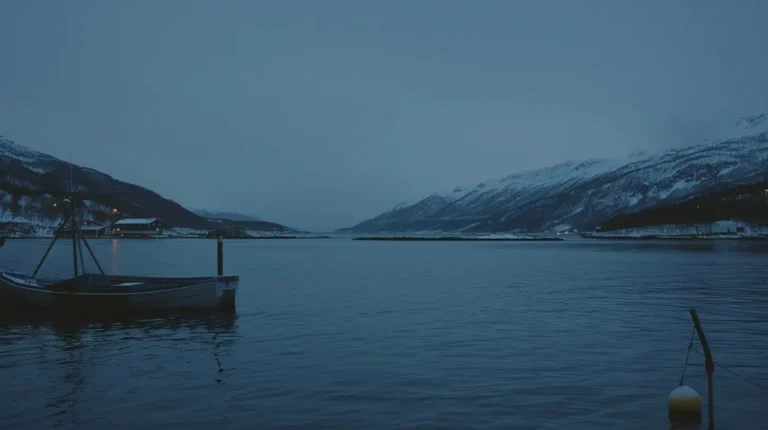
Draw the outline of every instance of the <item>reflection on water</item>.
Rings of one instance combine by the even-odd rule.
[[[229,429],[278,428],[490,428],[590,430],[668,428],[666,398],[679,381],[692,329],[689,308],[697,308],[715,359],[757,383],[768,386],[768,275],[765,244],[753,242],[575,240],[533,243],[373,243],[298,240],[294,241],[231,241],[226,244],[227,271],[241,275],[236,316],[211,314],[67,319],[34,317],[27,314],[0,317],[0,428],[112,428],[205,430],[216,426]],[[126,273],[166,276],[211,274],[216,270],[215,250],[209,241],[189,240],[92,241],[102,263]],[[768,422],[767,395],[718,367],[715,373],[716,418],[719,429],[758,429]],[[34,270],[34,261],[44,250],[46,242],[17,241],[2,264],[21,270]],[[691,354],[684,382],[706,398],[706,377],[702,356]],[[49,272],[71,273],[65,248],[61,258],[51,258]]]
[[[183,329],[194,331],[205,331],[213,333],[233,333],[236,326],[237,315],[229,313],[209,312],[189,312],[151,315],[119,314],[91,314],[79,316],[65,315],[60,316],[24,311],[5,311],[0,314],[0,330],[9,330],[15,327],[37,331],[42,328],[48,328],[62,341],[78,336],[84,332],[97,333],[118,332],[128,330],[140,330],[145,333],[162,330],[176,331]]]
[[[119,243],[119,239],[114,239],[111,241],[110,252],[110,259],[111,265],[109,273],[115,274],[116,273],[121,273],[119,265],[118,251]]]
[[[54,326],[54,332],[63,345],[61,349],[66,355],[65,362],[61,365],[62,371],[60,381],[51,380],[53,386],[48,390],[54,394],[54,399],[45,406],[57,412],[48,415],[55,419],[53,427],[61,427],[69,424],[78,425],[80,421],[78,404],[80,398],[78,394],[82,392],[86,385],[86,378],[84,370],[84,353],[85,344],[80,334],[76,331],[67,330],[60,326]]]
[[[136,368],[141,368],[146,360],[170,358],[167,353],[158,353],[158,347],[139,348],[142,343],[159,343],[173,342],[176,356],[194,354],[207,357],[208,364],[215,369],[209,379],[216,384],[226,384],[227,355],[238,341],[236,315],[220,313],[183,313],[163,316],[93,315],[78,317],[37,315],[27,312],[5,312],[0,315],[0,347],[3,353],[0,357],[0,369],[12,369],[19,383],[13,391],[22,393],[4,401],[22,402],[36,396],[45,400],[41,407],[45,410],[44,417],[34,417],[37,423],[43,422],[55,428],[77,428],[100,419],[92,416],[83,421],[82,413],[94,399],[84,393],[92,383],[101,386],[112,384],[130,385],[131,379],[120,378],[116,380],[94,381],[99,375],[127,370],[135,376]],[[32,387],[21,386],[29,373],[41,373],[45,375]],[[29,418],[19,415],[19,426]],[[14,420],[5,421],[12,429]]]
[[[575,239],[568,242],[578,242],[579,246],[587,248],[599,249],[604,251],[625,252],[631,251],[648,252],[736,252],[754,254],[768,254],[768,241],[730,240],[614,240],[592,239]]]

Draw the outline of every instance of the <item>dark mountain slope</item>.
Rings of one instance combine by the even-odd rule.
[[[73,180],[73,188],[84,201],[84,218],[103,223],[112,218],[115,208],[122,216],[143,217],[160,217],[174,227],[182,227],[198,229],[220,228],[220,223],[206,219],[170,199],[164,198],[155,192],[143,187],[118,180],[109,175],[90,168],[73,165],[46,154],[26,148],[0,136],[0,222],[29,222],[41,224],[55,223],[61,215],[54,204],[63,198],[70,187],[70,176]],[[272,231],[278,224],[264,222],[264,227]]]
[[[712,191],[676,204],[668,205],[662,205],[646,209],[636,213],[622,214],[605,221],[601,226],[601,231],[609,231],[622,229],[666,225],[682,225],[703,224],[732,219],[749,222],[758,225],[768,225],[768,180],[758,183],[725,188]]]

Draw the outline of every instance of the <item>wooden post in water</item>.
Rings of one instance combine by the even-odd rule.
[[[708,387],[707,391],[708,399],[708,430],[714,430],[714,411],[713,388],[713,383],[714,363],[710,349],[696,311],[695,308],[691,308],[690,313],[692,318],[705,355],[705,368],[708,380]]]
[[[217,239],[217,250],[218,276],[223,276],[223,241],[221,236],[220,235]]]

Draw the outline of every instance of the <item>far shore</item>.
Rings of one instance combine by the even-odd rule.
[[[85,236],[85,240],[102,240],[113,239],[136,240],[149,240],[154,239],[158,240],[181,239],[218,239],[218,236],[166,236],[144,237],[116,236]],[[300,236],[255,236],[251,237],[222,237],[222,239],[233,240],[280,240],[303,239],[329,239],[333,237],[329,236],[308,236],[304,237]],[[8,240],[54,239],[54,236],[10,236],[4,238]],[[66,241],[71,239],[71,236],[61,236],[57,239]]]
[[[372,236],[351,237],[343,235],[339,236],[320,235],[314,236],[276,235],[275,236],[221,237],[227,240],[297,240],[340,239],[359,241],[390,241],[413,242],[430,242],[434,241],[447,242],[516,242],[565,241],[562,237],[533,236],[509,237],[501,236],[497,237],[453,236]],[[116,239],[131,240],[148,240],[155,239],[160,240],[183,239],[219,239],[215,236],[196,235],[194,236],[168,236],[146,237],[114,236],[85,236],[86,240],[112,240]],[[9,240],[15,240],[54,239],[54,236],[11,236],[4,239]],[[58,239],[64,241],[70,240],[72,236],[59,236]]]
[[[311,234],[304,235],[288,234],[243,235],[221,236],[221,239],[232,240],[303,240],[336,239],[359,241],[398,242],[544,242],[565,241],[572,240],[565,236],[576,236],[573,238],[593,239],[615,241],[683,240],[688,241],[764,241],[768,240],[768,234],[753,233],[661,234],[613,234],[609,232],[582,232],[578,234],[553,235],[492,233],[477,235],[403,235],[376,235],[366,236]],[[84,236],[88,240],[112,240],[116,239],[133,240],[142,240],[155,239],[159,240],[182,239],[218,239],[220,236],[201,234],[180,235],[176,234],[148,237],[107,235],[103,236]],[[50,240],[56,237],[52,235],[36,236],[24,236],[1,236],[5,241],[14,240],[30,240],[37,239]],[[62,241],[70,240],[71,236],[57,236]]]
[[[706,240],[768,240],[768,234],[750,233],[708,233],[692,234],[688,233],[674,234],[636,234],[618,234],[609,232],[581,232],[581,237],[587,239],[612,240]]]
[[[610,240],[635,241],[662,240],[689,240],[693,241],[716,240],[720,241],[727,240],[750,240],[755,241],[768,240],[768,235],[650,235],[634,236],[606,235],[598,236],[594,235],[594,236],[585,237],[585,239]]]
[[[509,242],[532,241],[561,241],[565,239],[557,237],[490,237],[486,238],[482,237],[461,237],[457,236],[451,237],[420,237],[399,236],[395,237],[356,237],[351,240],[370,241],[502,241]]]

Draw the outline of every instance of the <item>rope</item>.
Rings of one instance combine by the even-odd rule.
[[[727,367],[713,360],[713,363],[723,369],[746,382],[756,387],[768,392],[768,387],[754,382],[743,376],[739,374]],[[702,356],[706,357],[704,353],[694,348],[690,348]]]
[[[686,356],[685,362],[680,380],[679,385],[682,386],[684,380],[685,374],[687,367],[691,349],[693,349],[693,343],[695,332],[695,325],[692,329],[691,337],[689,343],[688,350]]]

